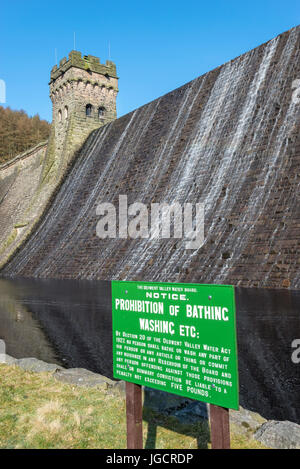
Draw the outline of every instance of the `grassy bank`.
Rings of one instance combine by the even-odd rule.
[[[0,368],[0,448],[99,448],[116,449],[126,448],[126,434],[125,403],[124,396],[117,390],[76,387],[56,381],[50,373],[34,373],[25,371],[16,366],[10,366],[2,364]],[[144,447],[163,449],[192,449],[210,447],[209,440],[209,431],[206,423],[201,422],[191,425],[182,425],[174,418],[158,415],[146,409],[144,415]],[[232,448],[262,448],[257,442],[232,434]]]

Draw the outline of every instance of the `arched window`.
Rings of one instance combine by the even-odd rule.
[[[91,104],[87,104],[86,107],[86,116],[91,116],[92,114],[92,106]]]
[[[62,112],[60,109],[58,112],[58,121],[61,122],[62,118]]]
[[[105,108],[103,107],[99,107],[98,110],[98,118],[103,118],[105,114]]]
[[[64,118],[67,119],[68,117],[68,108],[69,107],[65,106],[64,111]]]

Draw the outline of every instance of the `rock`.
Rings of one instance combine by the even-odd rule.
[[[289,421],[272,421],[272,420],[265,423],[258,429],[254,435],[254,438],[266,446],[270,448],[279,449],[300,449],[300,425]]]
[[[105,389],[115,386],[116,382],[109,379],[99,374],[94,373],[88,370],[81,368],[73,368],[71,369],[61,369],[57,370],[54,374],[54,378],[61,382],[80,386],[91,387],[101,387]]]
[[[29,371],[38,372],[55,372],[56,370],[63,369],[62,367],[56,364],[50,364],[40,360],[33,358],[21,358],[23,359],[19,359],[15,360],[14,364],[20,367],[25,370]]]
[[[185,424],[194,423],[200,420],[208,421],[210,407],[206,403],[185,398],[179,396],[148,388],[144,388],[144,406],[149,408],[155,411],[176,417],[181,423]],[[240,407],[239,411],[230,410],[230,422],[232,430],[236,433],[252,438],[254,433],[267,421],[259,414]]]
[[[2,354],[0,354],[0,363],[11,365],[16,363],[17,359],[14,358],[4,353]]]
[[[252,434],[262,426],[266,421],[262,416],[257,413],[247,410],[240,406],[239,411],[230,410],[230,423],[237,426],[240,433],[244,434],[245,436],[249,436],[249,434]]]
[[[114,390],[118,390],[121,394],[125,394],[126,390],[126,385],[125,381],[121,380],[119,381],[113,381],[113,386]]]
[[[194,402],[190,399],[186,398],[176,395],[162,391],[157,390],[146,387],[144,389],[144,406],[149,408],[157,412],[161,412],[163,413],[170,414],[171,412],[178,411],[183,408],[189,403]]]
[[[203,402],[198,402],[194,401],[194,402],[189,403],[184,407],[171,414],[178,419],[181,423],[186,424],[194,423],[200,421],[198,420],[203,420],[208,421],[208,405]]]

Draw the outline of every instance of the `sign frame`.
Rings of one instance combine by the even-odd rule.
[[[189,283],[154,282],[140,281],[118,281],[112,280],[112,312],[113,334],[113,351],[114,377],[126,381],[127,443],[128,449],[139,449],[143,447],[142,442],[142,386],[160,390],[207,403],[210,407],[211,436],[212,448],[230,448],[229,407],[238,410],[239,406],[239,386],[237,344],[236,322],[235,289],[232,285],[214,285]],[[175,389],[165,389],[157,385],[138,380],[131,376],[121,376],[116,372],[117,348],[116,336],[122,332],[126,335],[115,316],[119,313],[115,305],[115,301],[120,292],[120,287],[127,294],[132,292],[132,288],[139,288],[144,292],[143,287],[147,290],[147,286],[156,289],[157,293],[161,292],[160,288],[166,288],[172,296],[173,289],[184,288],[198,294],[200,289],[204,295],[207,295],[208,304],[214,303],[213,298],[216,292],[227,292],[226,304],[230,308],[225,308],[226,314],[222,319],[230,322],[231,332],[231,338],[233,346],[233,357],[231,360],[231,369],[235,369],[235,375],[233,381],[233,400],[227,405],[214,399],[195,396]],[[132,312],[123,310],[125,315],[132,314]],[[173,296],[167,305],[173,304]],[[191,311],[191,307],[187,306],[185,311]],[[178,305],[177,316],[181,308]],[[139,314],[135,308],[133,313]],[[165,311],[161,313],[166,318]],[[134,301],[129,294],[128,298]],[[203,311],[208,312],[208,307]],[[199,335],[193,339],[199,339]],[[208,291],[213,293],[208,295]],[[175,321],[177,326],[179,321]],[[201,319],[205,318],[202,314]],[[217,311],[212,309],[209,311]],[[183,323],[182,327],[186,327]],[[190,301],[189,298],[185,301]],[[166,292],[164,296],[166,299]]]

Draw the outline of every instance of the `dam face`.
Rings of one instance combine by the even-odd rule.
[[[230,284],[248,287],[299,288],[300,284],[300,203],[300,100],[298,96],[300,73],[300,27],[297,27],[121,118],[95,131],[90,135],[46,215],[35,232],[4,268],[2,272],[3,276],[15,276],[49,278],[149,280],[147,281],[175,281]],[[96,227],[99,220],[96,210],[99,203],[111,203],[117,208],[120,195],[126,195],[129,203],[140,202],[150,207],[150,203],[204,203],[204,244],[197,249],[187,250],[185,239],[113,238],[101,239],[97,236]]]

